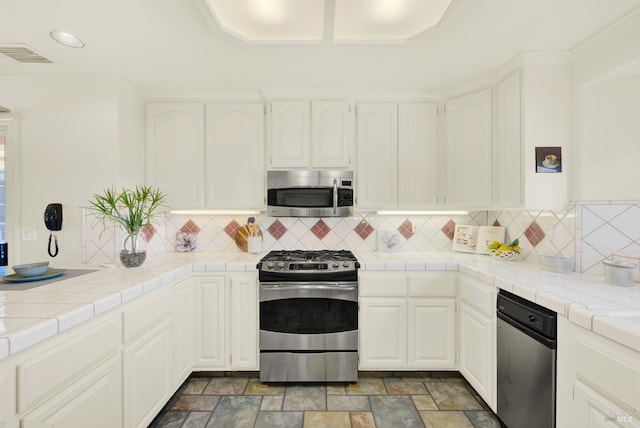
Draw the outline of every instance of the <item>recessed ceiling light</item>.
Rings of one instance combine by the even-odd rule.
[[[84,42],[72,34],[67,32],[61,31],[53,31],[49,33],[52,38],[59,43],[66,46],[71,47],[78,48],[82,48],[85,46]]]

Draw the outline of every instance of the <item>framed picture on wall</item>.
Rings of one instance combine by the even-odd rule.
[[[536,173],[557,173],[562,172],[562,160],[561,147],[535,147],[536,163]]]

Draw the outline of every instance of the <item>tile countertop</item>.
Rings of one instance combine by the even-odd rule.
[[[194,272],[255,271],[256,264],[264,254],[230,253],[169,253],[152,257],[141,268],[129,269],[122,268],[108,269],[83,264],[69,267],[86,269],[97,268],[95,272],[23,291],[0,291],[0,360],[7,357],[155,289]],[[356,254],[364,271],[409,271],[442,270],[459,271],[538,303],[568,317],[573,322],[640,352],[640,287],[618,287],[605,284],[603,276],[576,274],[565,275],[541,271],[537,265],[521,262],[506,262],[491,259],[487,256],[458,253],[424,253],[410,252],[390,253],[362,252]]]
[[[537,303],[567,317],[571,322],[640,352],[640,283],[632,287],[619,287],[605,283],[603,275],[583,274],[562,274],[543,271],[535,264],[516,261],[504,261],[493,259],[488,256],[459,253],[384,253],[369,252],[356,254],[364,270],[380,271],[407,270],[456,270]]]

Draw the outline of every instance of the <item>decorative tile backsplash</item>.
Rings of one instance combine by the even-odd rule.
[[[601,262],[615,252],[640,253],[640,202],[608,202],[581,202],[564,211],[479,211],[459,216],[386,216],[364,213],[345,218],[271,218],[264,215],[255,217],[263,235],[263,250],[282,249],[347,249],[365,251],[376,251],[378,246],[377,231],[399,231],[399,251],[450,252],[455,224],[484,225],[500,225],[506,228],[506,242],[518,239],[522,250],[521,260],[537,264],[540,252],[575,256],[575,271],[602,274]],[[197,236],[195,251],[241,251],[235,244],[235,231],[247,222],[247,216],[166,214],[163,222],[144,229],[149,255],[176,251],[177,244],[184,246],[184,241],[176,242],[179,234],[193,234]],[[123,239],[122,233],[112,224],[104,224],[89,213],[84,214],[84,244],[85,263],[116,263]]]
[[[599,274],[603,273],[602,261],[609,258],[614,253],[625,253],[640,254],[640,202],[635,201],[631,202],[603,201],[601,202],[583,202],[576,205],[579,220],[577,230],[578,239],[576,249],[576,259],[580,264],[581,272]]]

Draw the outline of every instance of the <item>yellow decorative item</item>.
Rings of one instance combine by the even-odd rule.
[[[519,240],[517,239],[510,243],[502,243],[498,241],[493,241],[487,245],[488,251],[492,256],[501,260],[514,260],[518,258],[520,253]]]

